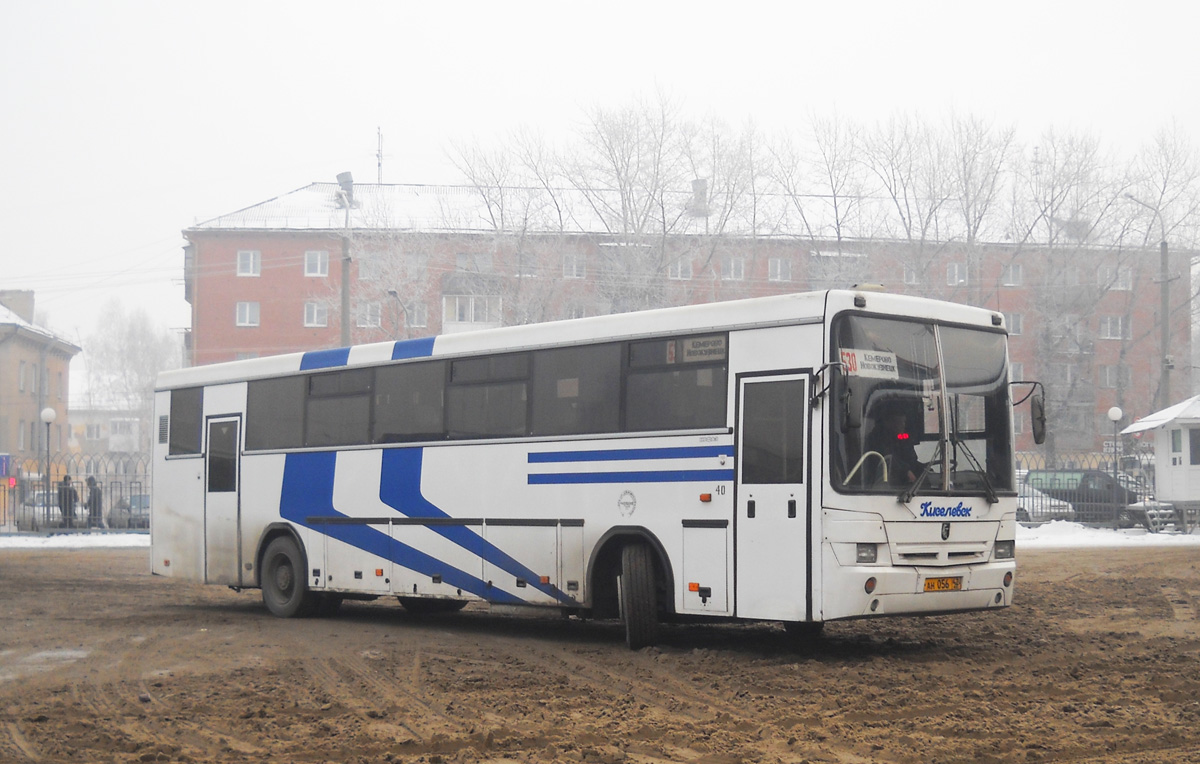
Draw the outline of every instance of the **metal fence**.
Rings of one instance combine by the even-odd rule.
[[[48,471],[45,456],[15,463],[0,492],[0,530],[9,532],[84,529],[145,529],[149,527],[150,457],[140,454],[88,454],[60,453],[50,455]]]

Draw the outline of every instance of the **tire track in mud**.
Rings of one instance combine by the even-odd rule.
[[[16,722],[9,722],[6,726],[7,735],[0,742],[0,752],[4,757],[4,761],[17,761],[22,760],[32,762],[40,762],[42,758],[37,749],[24,735]]]

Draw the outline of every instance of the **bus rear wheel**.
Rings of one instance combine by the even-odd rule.
[[[274,615],[285,618],[308,616],[316,604],[316,595],[309,591],[305,574],[303,557],[296,543],[290,537],[284,536],[271,541],[264,554],[262,568],[262,595],[265,606]]]
[[[622,549],[621,579],[619,587],[621,614],[625,627],[627,645],[632,651],[655,644],[658,634],[658,626],[655,569],[651,549],[644,543],[632,543]]]

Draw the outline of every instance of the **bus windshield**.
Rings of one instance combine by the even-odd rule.
[[[1005,336],[1002,332],[940,325],[933,322],[848,315],[839,317],[833,327],[832,359],[841,363],[832,396],[831,480],[838,491],[849,492],[894,493],[906,501],[916,493],[977,494],[994,501],[997,492],[1012,492],[1011,423]]]

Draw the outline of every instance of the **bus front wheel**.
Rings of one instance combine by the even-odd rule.
[[[307,616],[316,603],[316,596],[308,590],[302,554],[295,541],[286,535],[270,541],[263,558],[262,571],[262,595],[265,606],[274,615],[285,618]]]
[[[619,587],[621,614],[625,627],[627,645],[632,651],[654,644],[657,638],[658,625],[655,571],[652,552],[646,543],[632,543],[622,549],[621,579]]]

